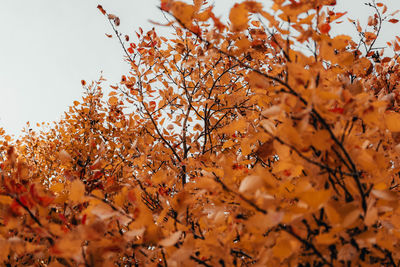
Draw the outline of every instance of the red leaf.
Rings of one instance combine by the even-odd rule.
[[[14,199],[10,206],[10,208],[11,212],[15,215],[21,215],[21,211],[20,209],[21,207],[18,202]]]
[[[201,30],[199,26],[195,25],[192,25],[190,29],[191,31],[197,35],[200,35],[201,34]]]
[[[114,20],[115,25],[118,26],[120,25],[120,21],[119,17],[116,17]]]
[[[33,206],[32,200],[30,199],[28,195],[22,195],[19,199],[21,204],[26,207],[28,208],[32,208]]]
[[[400,21],[397,19],[391,19],[387,21],[394,24]]]
[[[68,223],[66,217],[62,214],[58,214],[60,219],[62,220],[64,224],[67,224]]]
[[[81,222],[84,226],[87,218],[87,214],[84,214],[81,221]]]
[[[97,171],[97,173],[96,171],[90,180],[96,180],[100,178],[103,174],[103,172],[99,171]]]
[[[392,43],[394,44],[394,51],[397,51],[395,52],[400,51],[400,45],[396,42]]]
[[[50,205],[53,201],[56,198],[49,196],[38,196],[38,199],[39,203],[42,207],[46,207]]]
[[[334,113],[343,114],[344,113],[344,109],[339,107],[336,107],[329,110],[329,111]]]
[[[329,33],[329,32],[331,28],[332,27],[328,24],[330,23],[325,23],[321,25],[320,28],[321,33],[325,34]]]
[[[19,194],[27,191],[27,190],[22,184],[18,183],[16,184],[15,185],[15,192]]]
[[[128,192],[127,196],[130,201],[135,202],[136,202],[136,196],[133,190],[132,190],[128,191]]]
[[[283,173],[285,176],[290,176],[291,175],[291,171],[289,170],[284,170]]]
[[[149,110],[154,111],[156,107],[156,102],[155,101],[151,101],[149,102],[150,108],[151,109]]]
[[[161,1],[161,7],[160,5],[161,10],[168,12],[169,12],[172,6],[170,1],[164,0]]]
[[[97,7],[104,16],[106,13],[106,12],[101,5],[98,5]]]

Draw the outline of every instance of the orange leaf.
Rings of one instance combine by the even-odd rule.
[[[74,180],[71,184],[71,188],[69,196],[69,200],[76,202],[78,202],[82,200],[84,196],[85,192],[85,187],[81,180]]]
[[[63,150],[62,150],[58,153],[58,157],[63,164],[70,162],[72,159],[72,158],[67,151]]]
[[[192,5],[190,5],[180,1],[176,1],[175,3],[174,1],[171,9],[172,13],[179,21],[185,25],[186,25],[190,24],[194,14],[194,6]]]
[[[233,8],[231,10],[229,16],[229,18],[232,24],[233,30],[238,31],[244,30],[247,29],[248,25],[249,18],[248,17],[248,11],[245,5],[243,4],[235,4]]]
[[[385,114],[385,123],[388,129],[392,132],[400,132],[400,113],[390,112]]]
[[[111,105],[116,105],[118,102],[118,98],[114,96],[113,96],[109,98],[108,103]]]
[[[155,101],[151,101],[149,102],[150,110],[153,111],[154,111],[156,107],[156,102]]]
[[[377,37],[378,36],[374,33],[372,32],[365,32],[364,35],[366,39],[367,43],[368,41],[372,41],[376,39]]]

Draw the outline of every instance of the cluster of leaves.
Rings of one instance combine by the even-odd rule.
[[[335,0],[275,0],[270,13],[258,1],[245,1],[233,6],[229,14],[229,23],[222,23],[205,0],[194,0],[192,4],[171,0],[162,0],[160,8],[170,21],[166,24],[176,32],[173,38],[159,37],[154,30],[137,33],[138,42],[131,42],[117,30],[120,20],[100,6],[99,11],[108,18],[132,69],[105,99],[101,87],[102,79],[89,85],[81,81],[86,91],[81,102],[76,102],[59,122],[49,131],[37,133],[30,129],[17,141],[1,132],[0,237],[0,262],[8,266],[25,265],[52,266],[145,266],[249,266],[281,265],[296,266],[398,266],[400,261],[399,245],[400,233],[399,181],[400,165],[399,62],[400,38],[388,43],[395,56],[387,57],[388,52],[374,46],[384,23],[398,23],[383,3],[369,2],[373,14],[364,29],[358,21],[350,20],[360,35],[357,41],[346,35],[331,36],[331,29],[345,13],[334,12]]]

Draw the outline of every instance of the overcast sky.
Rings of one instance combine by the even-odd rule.
[[[117,83],[122,75],[128,72],[128,65],[124,62],[122,51],[116,39],[108,39],[104,33],[111,33],[110,26],[104,16],[95,8],[99,3],[110,13],[118,15],[121,20],[120,31],[131,35],[141,26],[145,31],[153,27],[149,19],[163,22],[163,18],[157,7],[160,0],[0,0],[0,25],[1,33],[0,52],[0,124],[9,134],[18,134],[28,120],[33,124],[44,121],[49,122],[58,120],[74,100],[79,100],[82,94],[81,80],[91,81],[99,78],[101,71],[109,83]],[[349,10],[349,16],[365,21],[370,12],[363,4],[364,0],[339,0],[336,11]],[[391,40],[396,35],[400,35],[399,25],[386,25],[380,40]],[[230,0],[215,0],[216,8],[216,13],[227,17],[226,11],[236,1]],[[382,1],[388,5],[390,10],[400,9],[400,0]],[[338,32],[347,33],[355,33],[348,23],[340,27]],[[163,28],[158,32],[165,32],[169,29]]]

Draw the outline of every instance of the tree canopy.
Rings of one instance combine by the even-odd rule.
[[[274,0],[272,8],[264,7],[260,1],[243,1],[230,7],[228,21],[222,21],[207,1],[195,0],[191,3],[171,0],[161,0],[159,8],[166,18],[165,25],[175,33],[173,37],[158,36],[156,29],[146,32],[138,29],[135,39],[117,30],[121,20],[102,6],[97,7],[109,22],[115,34],[109,35],[118,41],[131,68],[105,97],[102,87],[103,77],[91,83],[82,80],[83,98],[71,105],[63,118],[46,131],[35,131],[28,128],[20,138],[14,139],[0,131],[0,262],[7,266],[273,266],[400,266],[400,214],[399,199],[400,152],[399,69],[400,37],[389,40],[384,48],[376,46],[376,40],[387,23],[397,23],[396,12],[380,2],[370,1],[371,14],[365,27],[335,9],[336,0]],[[354,26],[359,36],[333,35],[331,29],[341,22]]]

